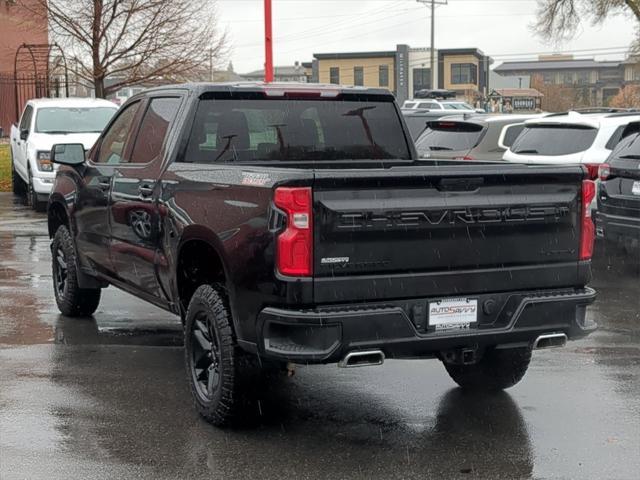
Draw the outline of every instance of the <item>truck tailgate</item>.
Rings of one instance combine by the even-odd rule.
[[[579,269],[580,216],[582,169],[578,167],[545,167],[490,163],[467,162],[459,165],[422,166],[364,170],[316,170],[314,185],[314,298],[318,302],[414,297],[458,293],[545,288],[584,284],[585,269]]]

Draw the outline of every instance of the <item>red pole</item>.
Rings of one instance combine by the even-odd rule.
[[[264,78],[265,82],[273,82],[274,79],[273,62],[272,27],[272,0],[264,0],[265,28],[265,73]]]

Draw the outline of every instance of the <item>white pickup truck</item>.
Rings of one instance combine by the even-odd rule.
[[[91,148],[99,136],[102,130],[119,108],[113,103],[104,99],[81,98],[44,98],[27,101],[18,125],[13,125],[11,129],[12,180],[14,194],[26,195],[30,204],[36,211],[43,211],[46,206],[55,175],[55,169],[49,158],[52,145],[60,143],[82,143],[87,151]]]

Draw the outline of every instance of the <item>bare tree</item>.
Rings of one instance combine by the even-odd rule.
[[[33,8],[34,0],[22,4],[27,8],[32,8],[33,14],[46,10],[51,31],[55,39],[76,62],[78,77],[93,87],[97,97],[105,97],[124,87],[145,82],[175,81],[203,78],[212,61],[218,65],[226,60],[226,35],[217,28],[216,0],[35,0],[37,8]],[[106,78],[110,79],[108,86],[104,83]]]
[[[610,100],[609,104],[611,107],[624,108],[640,108],[640,85],[626,85],[621,89],[619,93]]]
[[[537,20],[533,27],[544,39],[560,41],[566,40],[574,36],[578,27],[582,21],[587,21],[594,25],[602,24],[606,18],[616,14],[633,15],[640,23],[640,0],[538,0]]]

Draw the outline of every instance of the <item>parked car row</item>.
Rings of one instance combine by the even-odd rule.
[[[640,133],[640,112],[603,109],[590,109],[549,114],[477,114],[470,105],[449,98],[440,91],[424,91],[414,100],[405,101],[401,110],[420,159],[434,158],[452,160],[502,160],[514,163],[537,164],[584,164],[598,184],[598,194],[589,208],[597,222],[597,236],[617,242],[628,249],[640,249],[640,144],[635,141]],[[46,207],[57,167],[50,160],[50,148],[57,143],[81,143],[87,152],[118,108],[112,102],[98,99],[38,99],[27,102],[18,124],[11,128],[12,177],[14,193],[25,195],[34,209],[43,211]]]
[[[598,236],[621,245],[636,255],[640,248],[640,139],[640,113],[632,111],[615,111],[591,109],[549,114],[521,115],[508,114],[490,115],[475,115],[471,114],[443,116],[425,112],[403,112],[405,120],[414,139],[419,158],[436,158],[462,160],[503,160],[511,163],[560,165],[583,164],[596,182],[598,194],[588,207],[596,222]]]

